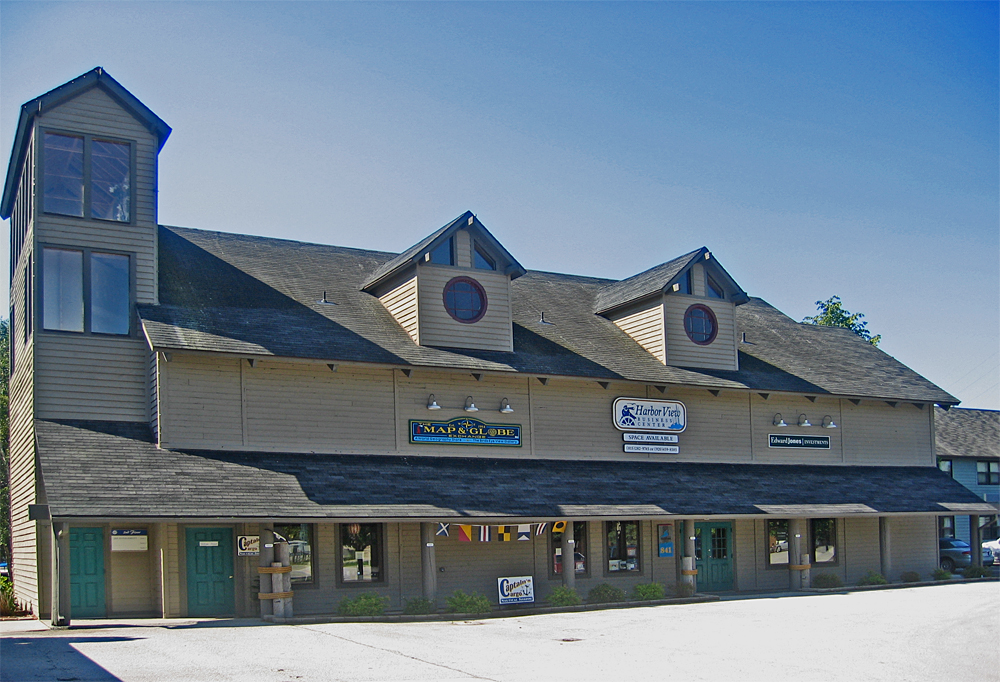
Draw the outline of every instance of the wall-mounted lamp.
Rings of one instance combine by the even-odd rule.
[[[774,416],[772,424],[777,427],[787,427],[787,423],[783,419],[781,413],[778,413]]]
[[[427,406],[426,406],[428,410],[440,410],[441,406],[436,402],[435,394],[430,394],[428,398]]]
[[[810,427],[813,425],[809,421],[805,414],[800,414],[798,418],[798,426],[803,427]]]
[[[464,410],[467,412],[478,412],[479,410],[474,403],[472,396],[468,396],[465,402]]]
[[[830,415],[823,416],[822,428],[837,428],[837,424],[835,423],[833,419]]]
[[[502,399],[499,411],[502,414],[509,414],[514,412],[513,408],[510,404],[508,399],[506,397]]]

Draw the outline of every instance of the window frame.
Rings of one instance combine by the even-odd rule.
[[[108,135],[97,135],[59,128],[41,127],[39,131],[36,153],[38,160],[38,176],[42,190],[36,193],[36,209],[39,215],[59,216],[67,219],[93,221],[110,224],[129,225],[136,225],[136,179],[137,141]],[[44,137],[48,134],[58,135],[83,139],[83,216],[46,210],[45,205],[46,192],[45,171],[46,157]],[[92,147],[94,141],[129,145],[129,219],[125,221],[96,217],[92,215]]]
[[[472,251],[472,259],[473,269],[487,272],[491,271],[495,272],[498,271],[498,262],[496,258],[488,254],[487,250],[480,246],[480,245],[474,241]],[[480,267],[477,263],[477,256],[483,259],[486,263],[492,266],[487,268]]]
[[[952,478],[954,478],[954,463],[953,459],[949,458],[938,458],[937,462],[937,466],[939,470],[943,472],[948,474]],[[946,469],[944,465],[948,465]]]
[[[630,576],[640,576],[644,575],[644,565],[642,547],[642,522],[636,519],[627,519],[623,520],[604,521],[603,528],[602,542],[604,546],[603,559],[603,573],[605,577]],[[611,559],[611,549],[608,539],[611,524],[625,524],[632,523],[636,524],[636,558],[637,570],[623,570],[611,571],[609,567]]]
[[[363,589],[386,584],[388,570],[386,548],[387,524],[368,521],[350,521],[336,524],[335,534],[336,540],[335,548],[337,571],[336,581],[338,588],[344,588],[348,589],[357,588]],[[343,547],[344,527],[352,523],[359,523],[359,525],[371,525],[377,527],[377,534],[376,543],[380,560],[378,580],[360,581],[343,580]]]
[[[136,315],[136,255],[131,252],[112,249],[72,246],[49,243],[39,243],[38,248],[42,270],[37,287],[40,305],[41,322],[39,330],[51,334],[92,336],[114,338],[134,338],[137,332]],[[45,326],[45,266],[44,262],[46,249],[78,252],[82,254],[83,330],[79,331],[58,329],[50,329]],[[91,256],[95,253],[127,257],[129,261],[128,308],[128,331],[124,334],[92,331]]]
[[[718,336],[719,330],[719,326],[717,317],[711,307],[701,303],[696,303],[689,306],[685,311],[683,318],[683,327],[688,339],[693,343],[699,346],[707,346],[713,343]],[[706,313],[712,325],[712,331],[708,339],[703,341],[696,340],[688,328],[688,322],[689,316],[696,311],[702,311]]]
[[[291,526],[304,526],[308,527],[309,536],[310,556],[309,560],[310,568],[310,579],[307,581],[300,580],[297,582],[292,578],[292,589],[314,589],[319,587],[318,581],[316,556],[317,544],[317,529],[316,524],[308,523],[273,523],[272,528],[273,532],[276,532],[287,538],[286,534],[281,532],[279,529]]]
[[[765,570],[787,570],[791,563],[790,550],[790,544],[791,536],[789,519],[765,519],[765,539],[768,541],[764,543],[765,559]],[[775,553],[771,552],[771,546],[770,542],[771,532],[770,524],[785,524],[786,561],[781,563],[776,563],[772,562],[771,558]]]
[[[706,272],[705,275],[706,298],[711,298],[717,300],[726,300],[726,296],[725,289],[718,284],[717,281]],[[718,292],[717,296],[712,292]]]
[[[839,531],[837,518],[813,518],[809,519],[809,540],[811,559],[812,563],[823,567],[830,566],[838,566],[840,557],[839,546]],[[824,561],[820,561],[817,557],[816,530],[815,532],[816,523],[830,521],[833,525],[832,532],[833,548],[834,554],[832,560]]]
[[[478,281],[471,277],[464,275],[460,275],[450,279],[445,285],[442,290],[442,303],[445,310],[452,319],[462,324],[475,324],[484,318],[488,309],[488,297],[484,287]],[[471,285],[481,300],[481,308],[475,317],[467,319],[463,319],[457,316],[454,310],[448,305],[448,296],[449,290],[453,285],[466,283]]]
[[[427,264],[445,267],[454,267],[457,263],[456,242],[454,234],[432,249],[427,250],[425,260]],[[450,256],[450,261],[446,263],[435,262],[433,254],[446,245],[447,245]]]
[[[976,460],[977,480],[977,485],[1000,485],[1000,460]],[[984,470],[979,470],[982,465]]]
[[[559,532],[560,540],[556,540],[556,533],[551,530],[547,533],[548,537],[549,554],[548,569],[550,579],[562,579],[562,572],[555,572],[555,552],[557,548],[561,549],[561,537],[562,533]],[[581,538],[585,549],[589,547],[588,528],[588,523],[585,521],[571,521],[574,525],[574,552],[578,551],[581,544]],[[584,571],[575,572],[575,576],[583,578],[589,578],[591,574],[592,557],[588,553],[584,553]],[[581,524],[583,528],[582,533],[576,533],[577,524]],[[575,555],[574,557],[574,570],[575,568]]]
[[[938,517],[938,523],[939,539],[955,539],[956,526],[955,521],[956,517],[953,515],[943,515]],[[950,530],[950,534],[945,533],[946,530]]]

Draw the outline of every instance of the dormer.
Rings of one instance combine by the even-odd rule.
[[[727,370],[738,370],[737,334],[735,320],[735,307],[748,301],[749,297],[718,262],[707,248],[703,247],[632,277],[610,285],[601,290],[595,300],[595,312],[611,320],[662,363],[675,366]]]
[[[471,212],[466,212],[375,271],[362,286],[362,290],[375,295],[418,345],[513,352],[510,282],[527,272]]]

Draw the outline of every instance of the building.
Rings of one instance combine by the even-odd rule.
[[[935,408],[935,441],[939,468],[950,475],[984,501],[993,505],[992,513],[978,516],[948,515],[940,517],[940,537],[956,537],[977,546],[983,541],[994,540],[999,537],[997,523],[997,508],[1000,503],[1000,412],[991,410],[955,408],[948,410]],[[980,537],[973,537],[977,527]]]
[[[365,588],[390,597],[392,610],[423,594],[441,603],[455,589],[479,591],[498,603],[498,579],[530,576],[537,600],[563,582],[585,593],[596,584],[688,583],[704,591],[784,589],[801,586],[805,570],[855,580],[867,572],[930,571],[937,563],[937,516],[986,510],[980,499],[937,469],[933,444],[935,405],[951,407],[956,399],[845,329],[801,325],[745,291],[705,247],[621,281],[526,270],[471,212],[462,215],[399,254],[157,225],[157,155],[171,128],[100,68],[24,104],[4,188],[2,215],[11,217],[13,569],[18,597],[58,624],[77,616],[258,614],[258,555],[276,532],[290,542],[295,614],[332,612],[340,600]]]

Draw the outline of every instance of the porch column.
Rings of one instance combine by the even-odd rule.
[[[273,529],[262,524],[260,530],[260,542],[259,567],[270,567],[274,560],[274,538]],[[259,593],[267,594],[277,591],[272,589],[272,573],[259,573]],[[269,599],[258,599],[260,606],[260,614],[261,618],[273,616],[273,602]]]
[[[886,516],[879,516],[879,538],[880,560],[880,571],[883,576],[891,580],[890,576],[892,572],[891,551],[891,535],[890,518]]]
[[[970,531],[970,538],[972,566],[982,567],[982,544],[980,528],[980,515],[969,515]]]
[[[56,626],[69,626],[71,621],[70,549],[70,532],[68,523],[52,521],[51,526],[52,530],[51,539],[51,625]]]
[[[683,543],[682,574],[681,583],[691,585],[693,595],[697,590],[697,575],[695,555],[695,525],[693,519],[685,519],[683,522],[683,530],[684,536]]]
[[[437,572],[435,548],[434,540],[435,536],[433,523],[420,523],[421,543],[422,592],[424,598],[434,603],[436,599],[437,581]]]
[[[562,574],[562,581],[564,586],[571,589],[575,589],[575,545],[574,522],[570,520],[567,524],[566,530],[562,534],[561,538]]]
[[[789,567],[789,588],[792,590],[799,590],[802,586],[801,576],[802,566],[799,562],[801,557],[803,520],[799,518],[791,518],[789,522],[788,555]]]

